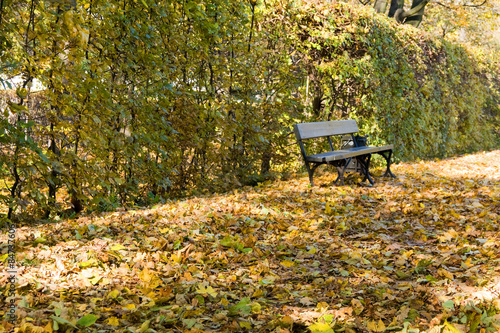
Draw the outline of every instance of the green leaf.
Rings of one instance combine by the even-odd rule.
[[[451,310],[453,310],[455,306],[455,305],[454,301],[450,300],[448,301],[447,301],[442,304],[444,308]]]
[[[91,314],[89,314],[84,316],[79,320],[77,321],[77,325],[84,327],[88,327],[92,325],[96,322],[99,317],[95,315]]]
[[[195,319],[182,319],[182,321],[187,328],[189,329],[193,327],[197,322],[197,320]]]
[[[245,297],[239,302],[235,305],[230,307],[229,310],[229,315],[232,316],[239,315],[237,314],[243,315],[247,315],[251,313],[251,306],[247,305],[251,303],[251,301],[249,297]]]
[[[231,237],[227,236],[223,238],[220,242],[221,245],[227,247],[231,247],[233,245],[233,241]]]
[[[55,321],[60,324],[67,325],[68,325],[76,329],[79,329],[74,324],[63,318],[55,316],[50,316],[49,318],[53,319]]]
[[[36,244],[40,243],[42,244],[46,243],[46,239],[42,237],[35,239],[35,243],[38,243]]]

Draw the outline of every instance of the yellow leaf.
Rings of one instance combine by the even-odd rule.
[[[471,257],[469,257],[462,263],[462,267],[466,268],[470,268],[471,267],[475,265],[472,262],[472,261]]]
[[[187,282],[188,280],[188,282],[193,280],[192,274],[189,272],[184,272],[184,277]]]
[[[445,327],[443,331],[445,333],[465,333],[465,329],[464,329],[463,325],[453,324],[448,323],[446,319],[444,325]]]
[[[364,307],[362,303],[357,299],[352,299],[351,302],[351,304],[354,309],[355,314],[358,315],[364,310]]]
[[[136,309],[136,308],[135,304],[131,303],[126,305],[122,308],[128,310],[132,310]]]
[[[120,294],[120,293],[117,289],[111,291],[107,294],[107,298],[109,298],[116,299]]]
[[[174,252],[171,256],[171,260],[175,263],[180,264],[182,260],[182,256],[180,252],[178,250],[178,252],[174,254]]]
[[[28,92],[26,88],[17,88],[16,91],[17,96],[22,99],[25,99],[27,95]]]
[[[140,272],[139,273],[139,277],[143,282],[147,282],[151,281],[151,275],[148,269],[146,268]]]
[[[255,302],[250,305],[252,310],[252,313],[257,313],[255,314],[261,313],[262,306],[259,303]]]
[[[288,316],[284,316],[281,320],[281,324],[286,327],[291,327],[289,326],[293,325],[294,321],[291,317],[287,315]]]
[[[223,306],[227,306],[229,303],[229,301],[227,299],[223,298],[221,299],[221,303]]]
[[[308,327],[311,331],[313,333],[334,333],[333,329],[328,324],[324,323],[316,323],[314,324],[313,324]]]
[[[446,279],[453,280],[454,278],[454,277],[453,273],[450,272],[442,268],[438,269],[438,274],[443,277],[448,278]]]
[[[53,326],[52,322],[51,323],[50,320],[44,328],[44,333],[53,333]]]
[[[289,260],[285,260],[281,262],[281,266],[282,265],[287,268],[289,268],[293,266],[294,266],[294,262]]]
[[[137,331],[139,333],[143,333],[147,330],[149,329],[150,324],[150,320],[146,320],[148,321],[145,321]]]
[[[197,293],[202,294],[206,294],[210,295],[210,296],[215,298],[217,296],[217,292],[210,286],[199,285],[197,290],[196,291]]]
[[[369,321],[367,324],[367,329],[373,332],[383,332],[386,330],[386,326],[384,324],[380,318],[378,322],[374,321]]]
[[[326,311],[329,307],[328,303],[324,302],[319,302],[316,306],[317,310],[321,312]]]
[[[263,295],[264,295],[263,291],[261,289],[257,289],[257,291],[256,289],[252,295],[252,298],[257,298],[262,296]]]
[[[244,321],[240,321],[239,323],[240,327],[248,329],[252,329],[252,325],[248,322]]]
[[[95,285],[99,283],[99,282],[102,278],[97,272],[94,277],[89,279],[90,283],[93,285]]]
[[[23,332],[38,333],[43,333],[45,332],[45,328],[44,327],[36,326],[30,323],[23,323],[20,328],[19,332]]]
[[[309,251],[308,252],[308,253],[313,254],[315,254],[317,252],[317,248],[313,247],[311,247]]]
[[[126,249],[126,247],[120,244],[115,244],[111,246],[110,249],[110,250],[114,251],[118,251]]]
[[[332,210],[331,206],[329,202],[327,202],[325,206],[325,213],[329,215],[332,214]]]
[[[108,325],[115,326],[119,326],[120,322],[119,324],[119,319],[116,317],[111,317],[109,318],[108,319]]]

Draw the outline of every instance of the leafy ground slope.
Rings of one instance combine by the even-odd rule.
[[[499,226],[500,204],[500,150],[439,161],[395,165],[392,170],[399,176],[396,180],[377,178],[374,187],[357,185],[358,179],[351,177],[343,187],[329,186],[335,174],[326,172],[316,182],[322,186],[310,188],[306,176],[271,183],[226,194],[195,197],[146,209],[131,210],[19,228],[17,234],[17,260],[22,269],[19,273],[19,323],[14,327],[4,323],[4,330],[43,332],[60,331],[141,332],[264,331],[287,332],[380,332],[385,331],[422,332],[496,332],[500,327],[500,241]],[[0,289],[7,284],[4,277]]]

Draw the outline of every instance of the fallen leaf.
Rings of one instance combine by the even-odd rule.
[[[385,325],[381,319],[377,320],[379,321],[369,321],[367,324],[367,329],[372,332],[383,332],[386,330],[386,326]]]
[[[309,330],[313,333],[334,333],[334,331],[331,327],[331,326],[325,323],[322,323],[318,322],[320,323],[315,323],[309,326],[308,325]]]
[[[84,316],[79,320],[78,320],[76,324],[79,326],[84,327],[88,327],[92,325],[96,322],[99,317],[95,315],[91,314],[89,314]]]

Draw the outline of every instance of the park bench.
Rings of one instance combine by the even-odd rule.
[[[360,131],[354,118],[349,120],[330,121],[294,124],[293,128],[309,175],[310,185],[314,186],[313,179],[313,175],[317,167],[323,164],[328,164],[333,165],[337,168],[338,176],[334,183],[335,185],[340,179],[340,184],[344,186],[344,174],[354,162],[358,165],[353,169],[359,171],[364,177],[363,181],[368,180],[373,186],[373,182],[369,172],[370,162],[372,154],[380,154],[386,161],[386,170],[383,176],[390,176],[396,178],[390,169],[393,144],[389,145],[374,147],[366,145],[366,138],[363,143],[359,136],[353,136]],[[304,140],[319,138],[325,138],[326,137],[331,151],[311,155],[307,155],[304,145]],[[343,138],[344,146],[341,146],[339,150],[335,150],[331,138],[337,136]],[[351,146],[344,144],[350,142]]]

